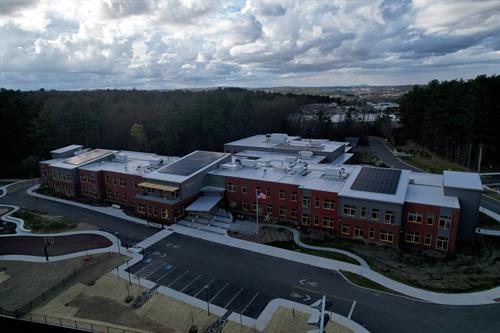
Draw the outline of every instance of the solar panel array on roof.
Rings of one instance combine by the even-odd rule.
[[[387,194],[395,194],[397,190],[398,185],[401,174],[401,170],[387,169],[383,169],[367,167],[363,167],[356,178],[351,187],[352,190],[356,190],[368,192],[373,192]]]
[[[197,151],[157,171],[159,172],[183,176],[188,176],[212,163],[223,156],[225,154],[214,152],[201,151]]]

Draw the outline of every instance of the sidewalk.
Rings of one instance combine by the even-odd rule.
[[[490,304],[495,303],[495,299],[500,298],[500,287],[495,288],[479,292],[455,294],[438,293],[415,288],[393,280],[366,267],[358,266],[334,260],[296,252],[254,243],[229,237],[229,236],[212,233],[175,224],[169,227],[176,232],[185,235],[213,242],[283,259],[331,270],[343,270],[355,273],[367,278],[399,293],[421,300],[440,304],[451,305],[473,305]],[[45,199],[64,203],[96,211],[138,223],[147,224],[143,220],[126,215],[121,210],[110,208],[95,207],[67,200],[42,195],[32,191],[38,186],[34,186],[26,191],[30,195]]]

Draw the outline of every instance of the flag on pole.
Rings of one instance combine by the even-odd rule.
[[[267,197],[265,193],[261,192],[257,195],[257,199],[263,199],[263,200],[267,199]]]

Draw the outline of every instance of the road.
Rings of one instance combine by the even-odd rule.
[[[8,194],[0,199],[0,204],[9,204],[31,209],[52,215],[64,216],[76,222],[81,222],[98,227],[101,231],[107,231],[113,233],[118,232],[121,241],[132,245],[137,243],[159,231],[156,229],[107,215],[81,208],[47,200],[39,199],[28,195],[24,192],[33,184],[27,182],[8,188]]]
[[[349,284],[335,272],[205,241],[177,234],[173,234],[145,251],[148,258],[131,269],[135,271],[143,269],[144,276],[149,275],[151,279],[174,288],[201,298],[206,297],[200,290],[200,284],[214,283],[207,293],[212,302],[236,310],[245,310],[245,314],[256,317],[268,300],[278,297],[304,302],[310,304],[325,294],[332,303],[331,309],[347,316],[355,300],[356,304],[351,319],[365,325],[371,332],[472,332],[478,333],[496,331],[500,324],[500,304],[477,306],[448,306],[433,304],[385,294],[356,287]],[[95,212],[63,204],[30,197],[24,192],[30,184],[24,184],[5,197],[0,199],[0,203],[7,203],[44,211],[51,214],[63,215],[74,220],[96,225],[112,232],[118,231],[128,239],[138,241],[152,234],[154,230],[142,225],[135,224]],[[170,266],[170,271],[160,271],[154,267],[161,269]],[[253,302],[254,292],[258,294]]]
[[[356,301],[352,316],[353,320],[365,326],[372,332],[493,332],[500,326],[500,304],[477,306],[449,306],[433,304],[385,294],[355,287],[349,284],[336,272],[205,241],[174,233],[146,250],[147,259],[130,269],[134,273],[140,271],[142,276],[193,296],[206,300],[204,285],[210,284],[208,293],[212,303],[238,312],[245,308],[244,314],[256,318],[270,299],[281,297],[311,305],[324,294],[331,303],[330,309],[347,317],[354,301]]]
[[[372,153],[377,155],[384,163],[394,168],[403,169],[409,170],[417,172],[423,172],[419,169],[403,162],[395,156],[389,148],[384,143],[383,139],[376,137],[369,137],[369,147],[360,147],[355,149],[358,151],[368,151]]]

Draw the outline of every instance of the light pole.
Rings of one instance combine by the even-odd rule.
[[[259,196],[258,191],[255,192],[256,198],[256,235],[259,235],[259,217],[258,213],[259,207],[259,200],[258,202]]]
[[[131,282],[130,268],[129,265],[129,260],[131,259],[127,260],[127,270],[129,281],[129,285],[133,284]]]
[[[117,242],[118,252],[120,256],[121,254],[120,246],[119,233],[117,232],[115,232],[116,240],[117,238]],[[119,279],[119,264],[116,268],[117,270],[117,275]]]
[[[206,290],[207,306],[207,312],[208,316],[210,316],[209,301],[209,285],[205,285],[204,288]]]

